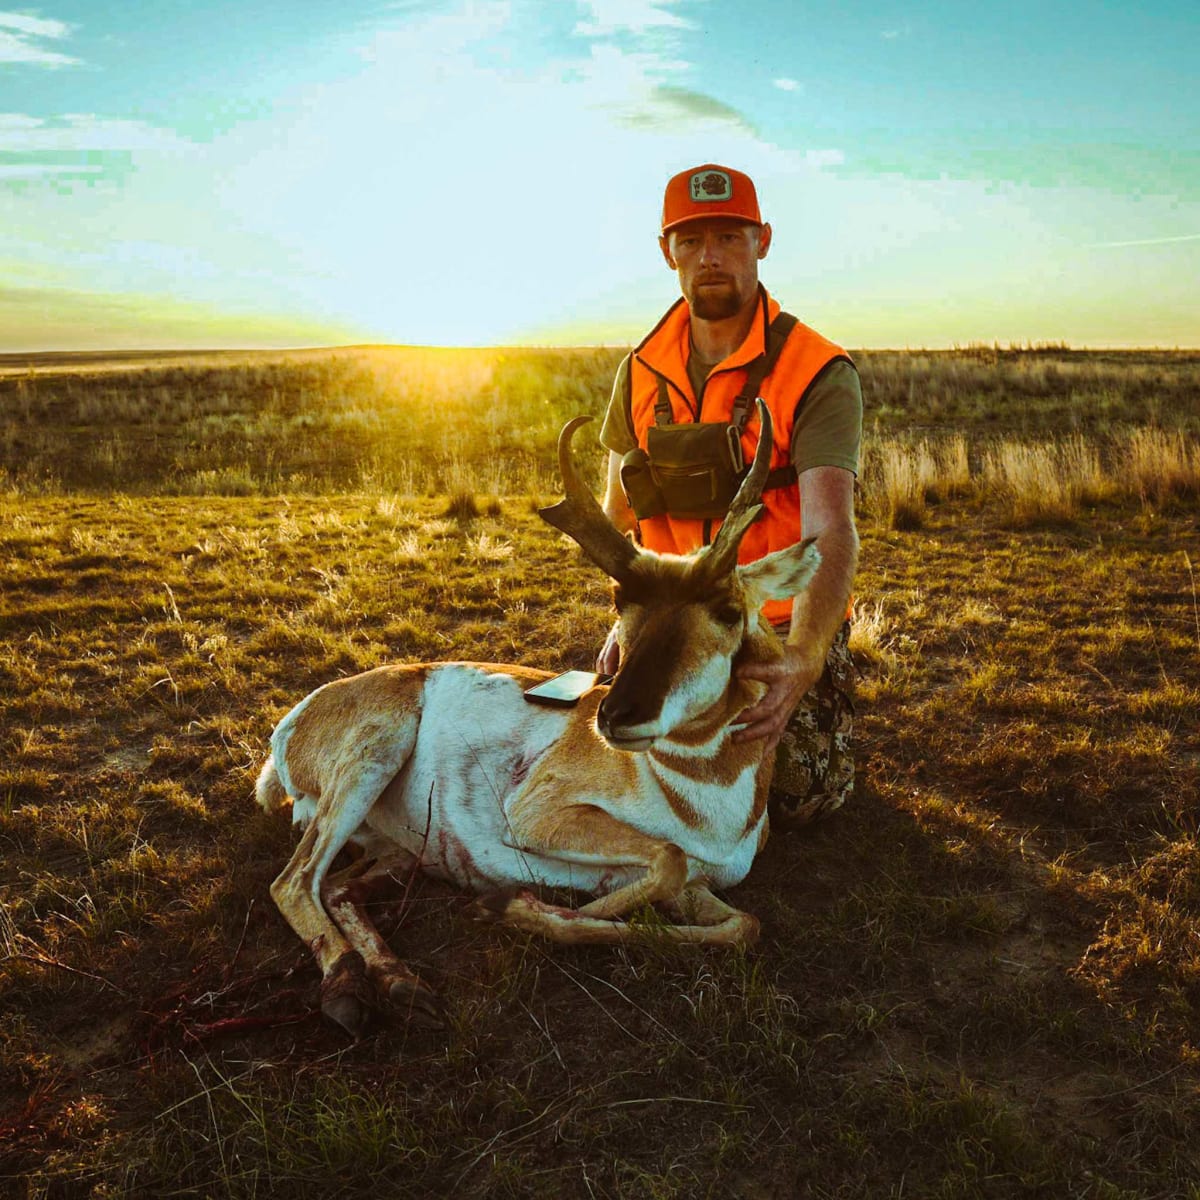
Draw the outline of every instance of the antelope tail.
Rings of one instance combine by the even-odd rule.
[[[268,756],[256,783],[256,801],[268,813],[276,811],[283,807],[289,798],[277,774],[273,756]]]

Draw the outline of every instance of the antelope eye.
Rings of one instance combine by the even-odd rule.
[[[741,609],[731,605],[723,605],[714,610],[714,616],[719,623],[729,626],[735,626],[741,623],[743,619],[743,613]]]

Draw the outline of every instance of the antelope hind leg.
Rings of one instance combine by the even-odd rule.
[[[417,858],[407,850],[395,847],[373,859],[352,865],[344,871],[325,879],[321,892],[324,906],[363,963],[366,974],[380,999],[417,1025],[433,1028],[442,1028],[441,1005],[435,993],[394,954],[362,908],[373,896],[396,891],[400,883],[399,875],[417,869]]]
[[[271,886],[271,895],[288,923],[310,948],[322,972],[321,1003],[322,1012],[357,1038],[365,1027],[374,997],[367,975],[365,955],[353,946],[325,908],[322,892],[331,864],[340,850],[358,833],[365,819],[410,752],[416,726],[414,720],[407,726],[389,727],[385,744],[377,746],[357,746],[355,760],[332,763],[330,788],[317,802],[316,810],[290,861]]]
[[[321,834],[323,822],[319,813],[308,824],[290,860],[270,887],[271,895],[284,918],[312,952],[322,973],[321,1009],[355,1036],[359,1032],[366,988],[365,969],[362,957],[354,950],[317,898],[324,873],[341,844],[335,845],[329,854],[330,836]]]

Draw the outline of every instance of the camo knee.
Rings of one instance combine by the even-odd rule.
[[[839,809],[853,793],[854,763],[852,737],[854,712],[854,669],[848,646],[849,625],[846,621],[837,634],[827,656],[825,669],[818,683],[803,698],[790,719],[777,747],[770,796],[770,819],[773,827],[792,828],[807,824]]]

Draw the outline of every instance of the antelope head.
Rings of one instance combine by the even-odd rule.
[[[759,613],[766,600],[792,597],[805,587],[821,561],[811,538],[739,567],[737,560],[740,541],[761,510],[761,493],[769,470],[773,433],[770,412],[759,400],[760,437],[753,464],[742,483],[712,544],[686,556],[660,554],[639,548],[616,529],[577,474],[569,451],[574,432],[592,418],[576,417],[561,432],[557,449],[566,498],[538,514],[577,542],[586,555],[613,579],[621,660],[617,676],[597,712],[596,728],[612,747],[629,751],[646,751],[658,740],[699,721],[707,725],[732,720],[751,699],[746,690],[763,685],[742,685],[735,695],[733,667],[744,650],[764,656],[778,653],[778,645]]]

